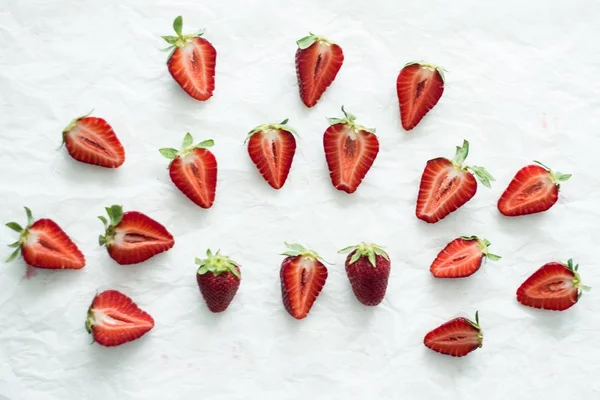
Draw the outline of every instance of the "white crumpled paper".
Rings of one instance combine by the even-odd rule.
[[[88,259],[83,271],[27,271],[21,259],[0,270],[0,400],[141,399],[519,399],[600,398],[600,313],[598,260],[600,183],[598,178],[600,63],[598,48],[600,4],[594,1],[349,1],[229,1],[3,0],[0,10],[0,155],[2,203],[0,221],[25,221],[24,204],[38,217],[52,217],[76,242]],[[420,175],[427,159],[451,155],[464,138],[472,144],[468,163],[486,167],[497,179],[490,191],[480,185],[477,195],[464,207],[438,224],[428,225],[416,219],[414,209]],[[365,126],[377,128],[382,150],[357,193],[349,196],[332,188],[321,145],[327,117],[340,117],[342,103]],[[97,243],[103,226],[96,218],[112,203],[143,212],[163,223],[176,236],[173,250],[136,266],[118,266]],[[185,95],[166,71],[163,35],[172,34],[172,20],[182,14],[186,33],[206,27],[205,37],[217,48],[216,92],[208,102],[200,103]],[[110,288],[123,291],[156,319],[156,327],[142,339],[118,348],[104,348],[92,342],[84,327],[85,313],[96,291]],[[204,211],[183,197],[170,181],[160,147],[178,147],[186,131],[198,141],[214,138],[219,170],[216,204]],[[282,308],[279,275],[284,240],[306,244],[331,262],[326,286],[306,320],[295,321]],[[572,256],[579,263],[583,282],[594,287],[576,306],[561,314],[524,308],[516,302],[515,291],[522,281],[547,261],[565,261]],[[562,187],[559,203],[546,214],[514,219],[500,217],[495,202],[518,169],[535,159],[574,177]],[[126,148],[127,161],[116,171],[75,163],[60,146],[63,126],[91,109],[111,124]],[[298,149],[288,181],[281,191],[273,191],[256,171],[242,142],[254,125],[286,119],[299,132]],[[313,109],[306,109],[299,99],[294,62],[297,40],[311,31],[341,44],[346,59],[334,83]],[[446,89],[439,103],[412,132],[404,132],[400,125],[395,82],[402,65],[420,59],[446,68]],[[375,308],[362,307],[353,296],[338,249],[365,240],[386,246],[392,260],[392,272],[385,302]],[[230,308],[222,315],[210,314],[196,286],[194,258],[209,248],[220,250],[242,264],[242,285]],[[478,235],[489,239],[502,260],[484,265],[473,277],[454,281],[433,280],[429,264],[447,242],[460,235]],[[422,346],[426,332],[457,315],[472,317],[478,309],[484,331],[484,347],[461,360],[439,355]],[[0,243],[9,244],[17,238],[13,231],[2,229]]]

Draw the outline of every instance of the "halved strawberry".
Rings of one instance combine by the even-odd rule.
[[[164,148],[159,150],[162,155],[167,158],[172,160],[169,166],[169,172],[172,181],[178,189],[196,204],[203,208],[209,208],[213,205],[216,193],[217,175],[217,162],[215,156],[207,149],[214,145],[214,140],[206,140],[193,146],[193,138],[189,132],[184,137],[182,150],[179,151],[173,148]]]
[[[343,107],[344,119],[328,118],[330,126],[324,133],[323,144],[333,186],[337,189],[344,191],[349,194],[355,192],[371,167],[379,151],[379,142],[374,129],[368,129],[355,123],[356,117],[346,112]]]
[[[578,270],[579,265],[574,265],[572,259],[569,259],[567,264],[552,262],[546,264],[541,267],[524,282],[517,290],[517,300],[522,304],[534,308],[558,311],[563,311],[573,306],[578,301],[582,294],[582,290],[590,290],[590,288],[582,284]]]
[[[307,316],[312,306],[325,284],[328,274],[327,268],[323,264],[319,255],[313,251],[309,250],[298,244],[286,244],[288,250],[282,254],[287,256],[282,263],[280,273],[283,304],[288,313],[297,319],[302,319]]]
[[[202,31],[192,34],[182,34],[182,17],[178,16],[174,21],[173,26],[177,36],[161,36],[165,41],[171,45],[164,51],[173,50],[169,57],[167,64],[169,72],[182,89],[192,97],[198,100],[203,101],[208,100],[214,93],[215,85],[216,50],[209,41],[201,37],[204,32]]]
[[[572,175],[553,171],[538,161],[534,161],[537,165],[528,165],[519,170],[502,195],[498,202],[498,208],[501,213],[506,216],[518,216],[542,212],[551,208],[557,202],[561,182],[567,181]]]
[[[298,48],[296,54],[296,70],[301,99],[307,107],[313,107],[317,102],[327,88],[331,85],[342,65],[344,60],[343,52],[340,46],[322,37],[311,34],[297,41]]]
[[[486,239],[481,239],[476,236],[469,237],[463,236],[450,242],[437,256],[430,267],[431,273],[437,278],[460,278],[467,277],[475,273],[480,267],[484,258],[494,261],[498,260],[502,257],[488,252],[488,247],[492,244]]]
[[[475,350],[482,347],[483,337],[482,331],[479,323],[478,312],[476,312],[475,318],[475,322],[463,317],[453,319],[443,324],[430,332],[425,336],[424,341],[425,346],[436,352],[456,357],[462,357]]]
[[[471,171],[485,187],[491,187],[490,181],[496,180],[482,167],[463,165],[469,151],[469,143],[465,139],[462,147],[457,147],[456,155],[452,161],[445,158],[438,158],[427,161],[421,180],[416,209],[416,217],[428,223],[436,223],[463,205],[473,197],[477,190],[477,183]]]
[[[250,157],[266,181],[275,189],[280,189],[284,184],[288,176],[292,163],[296,148],[296,142],[294,137],[295,131],[287,126],[288,119],[286,119],[279,124],[265,124],[257,127],[250,131],[246,140],[248,143],[248,152]]]
[[[430,110],[436,105],[443,93],[444,89],[444,75],[442,69],[436,66],[429,64],[417,62],[412,62],[405,65],[401,71],[397,79],[397,93],[399,101],[401,118],[403,128],[407,131],[413,129]]]
[[[63,143],[71,157],[78,161],[107,168],[116,168],[121,166],[125,160],[125,152],[123,147],[111,126],[102,118],[91,117],[87,115],[78,117],[72,120],[70,124],[62,131]]]
[[[172,248],[175,244],[173,237],[164,226],[146,215],[136,211],[123,212],[122,206],[114,205],[106,208],[110,221],[102,216],[97,217],[105,224],[105,235],[100,235],[99,244],[106,247],[110,256],[118,263],[122,265],[135,264],[145,261],[156,255]]]
[[[86,321],[86,329],[88,333],[93,335],[94,341],[103,346],[109,347],[116,346],[138,339],[149,331],[154,327],[154,320],[149,314],[142,310],[134,303],[132,299],[122,293],[115,290],[108,290],[100,293],[95,296],[92,303],[88,309]]]
[[[196,273],[197,284],[204,299],[210,311],[215,313],[222,312],[226,310],[236,294],[241,282],[241,274],[239,265],[228,257],[221,255],[219,250],[214,255],[210,249],[206,253],[207,258],[203,259],[196,258],[195,262],[199,267]]]

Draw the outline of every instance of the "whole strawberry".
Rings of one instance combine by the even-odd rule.
[[[219,250],[214,256],[210,248],[206,253],[207,258],[203,259],[196,258],[195,262],[199,267],[196,274],[197,282],[201,293],[210,311],[217,313],[225,311],[233,299],[240,285],[241,279],[241,272],[238,264],[227,257],[220,254]]]
[[[358,245],[346,247],[338,252],[342,254],[349,253],[346,259],[345,264],[346,272],[350,282],[353,291],[357,299],[363,304],[367,306],[375,306],[381,303],[385,295],[389,278],[391,264],[388,254],[380,247],[373,244],[362,243]]]

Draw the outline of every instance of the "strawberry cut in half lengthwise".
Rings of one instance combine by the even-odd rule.
[[[458,147],[454,159],[440,158],[433,159],[428,161],[422,175],[416,208],[416,217],[428,223],[436,223],[466,203],[477,193],[477,182],[473,173],[483,185],[489,188],[494,179],[483,167],[463,165],[469,151],[469,143],[465,139],[462,147]]]
[[[424,63],[415,62],[411,62],[402,69],[397,79],[397,93],[399,101],[401,120],[403,128],[408,131],[416,127],[421,120],[437,103],[443,94],[444,88],[444,75],[442,69],[436,66]]]
[[[374,244],[362,243],[355,246],[350,246],[340,250],[338,253],[343,254],[348,253],[345,263],[345,267],[353,292],[360,303],[367,306],[375,306],[381,303],[385,295],[388,284],[391,264],[389,256],[381,247]]]
[[[186,93],[195,99],[201,101],[208,100],[213,94],[215,86],[216,51],[212,44],[207,40],[201,37],[205,32],[201,31],[191,34],[182,34],[182,17],[178,16],[173,22],[173,26],[176,36],[161,36],[170,45],[165,51],[172,51],[167,62],[168,69],[173,78]]]
[[[20,234],[19,239],[8,246],[15,250],[6,261],[9,262],[13,260],[20,254],[22,255],[24,260],[29,266],[46,269],[82,269],[85,265],[85,257],[75,244],[63,230],[53,220],[47,219],[40,219],[35,221],[29,208],[25,207],[27,218],[27,225],[24,229],[17,222],[10,222],[5,225]]]
[[[109,220],[102,216],[97,217],[103,222],[105,229],[105,234],[99,236],[99,244],[106,247],[110,256],[119,264],[123,265],[136,264],[147,260],[156,255],[172,248],[175,242],[173,237],[164,226],[142,213],[135,211],[129,211],[124,213],[122,207],[117,204],[106,208]]]
[[[241,273],[239,264],[227,257],[222,255],[219,250],[214,255],[210,249],[206,253],[206,258],[202,259],[196,258],[195,263],[199,266],[196,273],[197,284],[202,295],[210,311],[214,313],[224,312],[227,309],[237,292],[241,282]]]
[[[582,295],[582,291],[591,290],[588,286],[583,285],[578,271],[578,265],[574,265],[573,260],[570,258],[566,264],[555,262],[551,262],[546,264],[541,267],[524,282],[517,290],[517,300],[522,304],[530,307],[547,310],[560,311],[566,310],[576,304]]]
[[[453,319],[445,323],[428,333],[424,339],[424,345],[434,351],[443,354],[449,355],[455,357],[462,357],[479,348],[482,347],[483,338],[482,329],[481,329],[477,312],[475,318],[475,322],[463,317]]]
[[[355,192],[372,166],[379,151],[379,142],[374,129],[369,129],[355,123],[356,117],[346,112],[342,106],[343,118],[327,118],[330,126],[324,133],[323,142],[325,154],[333,186],[337,189],[350,194]]]
[[[149,314],[142,310],[135,304],[131,298],[115,290],[108,290],[100,293],[95,296],[92,303],[88,309],[86,321],[86,329],[89,334],[93,335],[94,341],[103,346],[110,347],[117,346],[140,338],[154,327],[154,320]]]
[[[481,239],[476,236],[467,237],[463,236],[452,241],[439,253],[431,265],[430,270],[433,276],[437,278],[460,278],[467,277],[478,271],[482,264],[484,258],[494,261],[498,260],[502,257],[488,252],[488,247],[492,244],[486,239]]]
[[[169,172],[171,180],[180,191],[193,202],[202,208],[211,208],[215,200],[217,180],[217,162],[215,156],[208,149],[214,145],[214,141],[209,139],[194,145],[192,135],[187,132],[183,141],[182,150],[179,151],[173,148],[163,148],[159,150],[162,155],[168,159],[172,160],[169,165]]]
[[[269,185],[275,189],[280,189],[285,183],[289,174],[296,149],[295,131],[287,125],[288,119],[286,119],[278,124],[266,124],[258,126],[249,132],[246,142],[248,143],[248,153],[251,159]]]
[[[567,181],[572,175],[553,171],[538,161],[534,161],[537,165],[529,165],[520,169],[514,177],[507,188],[502,195],[498,202],[498,208],[501,213],[506,216],[519,216],[543,212],[549,209],[557,202],[559,195],[560,184]]]
[[[318,254],[313,251],[309,250],[298,244],[286,244],[288,250],[282,254],[287,256],[282,263],[280,271],[280,275],[282,294],[282,300],[285,308],[291,316],[297,319],[302,319],[307,316],[326,282],[328,271]]]
[[[296,54],[296,69],[300,95],[303,102],[307,107],[313,107],[318,101],[326,90],[334,80],[343,63],[344,59],[343,51],[340,46],[326,39],[310,33],[309,35],[297,41],[298,48]]]
[[[112,127],[102,118],[92,117],[88,114],[74,119],[71,122],[62,132],[63,138],[63,142],[70,156],[74,159],[81,162],[107,168],[116,168],[121,166],[125,160],[125,152],[123,147],[116,135]]]

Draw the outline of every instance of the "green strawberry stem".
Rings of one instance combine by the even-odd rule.
[[[328,123],[331,125],[341,124],[345,124],[349,129],[356,131],[366,131],[375,134],[376,130],[375,128],[367,128],[361,125],[355,123],[356,116],[347,112],[346,111],[343,105],[342,105],[341,109],[345,117],[341,119],[339,118],[327,118]]]
[[[34,223],[34,219],[31,211],[28,207],[24,207],[26,213],[27,219],[27,226],[24,228],[19,224],[15,222],[10,222],[6,224],[6,226],[19,234],[19,239],[15,242],[7,246],[11,248],[16,248],[13,252],[6,260],[7,263],[12,261],[20,255],[22,251],[22,245],[27,239],[29,232],[29,230]]]
[[[182,34],[182,24],[183,26],[182,15],[175,18],[173,24],[173,28],[177,36],[168,35],[166,36],[161,36],[165,41],[171,45],[162,51],[168,51],[175,48],[179,48],[183,47],[192,41],[195,37],[200,37],[204,34],[204,30],[201,30],[192,34]]]
[[[351,258],[349,262],[350,265],[356,262],[362,257],[367,257],[370,263],[373,267],[377,267],[376,262],[376,256],[378,255],[382,257],[388,261],[390,261],[389,257],[382,247],[377,245],[363,242],[359,244],[354,246],[349,246],[338,251],[339,254],[346,254],[350,253],[354,251],[355,252]]]
[[[196,274],[203,275],[210,272],[216,275],[227,272],[230,272],[240,280],[241,277],[236,267],[240,267],[239,264],[227,257],[220,254],[220,250],[213,254],[209,248],[206,253],[206,259],[195,258],[195,262],[199,267]]]
[[[195,149],[200,148],[207,149],[215,145],[212,139],[205,140],[195,145],[193,143],[193,138],[190,133],[186,133],[182,143],[182,149],[178,150],[173,148],[162,148],[158,151],[166,158],[172,160],[178,157],[183,157],[190,153]]]
[[[496,180],[485,168],[477,166],[471,166],[463,165],[469,153],[469,143],[467,140],[463,140],[463,146],[456,146],[456,153],[454,157],[451,161],[455,168],[461,171],[471,171],[482,184],[487,188],[491,188],[491,182]]]
[[[98,216],[98,219],[104,224],[105,230],[105,235],[99,235],[99,245],[109,247],[115,235],[115,228],[121,221],[123,217],[123,210],[122,206],[118,205],[114,205],[105,208],[106,211],[109,217],[109,221],[103,216]]]

